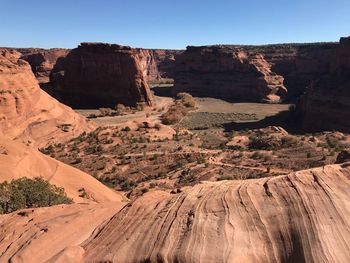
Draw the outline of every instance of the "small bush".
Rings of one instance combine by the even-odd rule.
[[[68,198],[63,188],[52,185],[47,181],[43,179],[38,177],[33,179],[23,178],[13,180],[9,183],[6,181],[0,184],[0,213],[10,213],[17,210],[26,208],[45,207],[60,204],[68,204],[72,203],[72,199]]]

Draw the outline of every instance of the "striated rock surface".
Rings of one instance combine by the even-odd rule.
[[[124,207],[117,204],[105,204],[97,206],[61,206],[31,210],[25,214],[14,213],[0,217],[0,261],[27,262],[67,262],[73,258],[78,262],[274,262],[349,262],[350,258],[350,198],[348,194],[350,185],[350,173],[349,162],[341,165],[333,165],[297,172],[286,176],[240,181],[207,182],[191,187],[183,188],[181,193],[171,194],[161,191],[149,192]],[[44,251],[41,245],[47,243],[47,247]]]
[[[233,100],[249,100],[258,101],[277,102],[286,94],[287,90],[284,86],[284,78],[271,70],[271,65],[267,62],[262,54],[220,46],[211,46],[207,47],[188,47],[186,51],[177,57],[177,71],[175,79],[175,88],[176,92],[186,91],[196,96],[205,96]]]
[[[0,262],[53,262],[70,263],[83,262],[84,251],[79,245],[85,240],[101,225],[121,208],[122,203],[104,203],[102,204],[84,204],[62,205],[46,208],[29,209],[21,211],[21,213],[16,212],[6,215],[0,215]]]
[[[349,178],[350,174],[349,163],[340,166],[335,165],[298,172],[290,175],[256,180],[209,182],[185,189],[180,193],[174,194],[158,191],[148,193],[122,208],[121,203],[106,203],[98,205],[73,205],[25,210],[21,213],[14,213],[0,217],[0,261],[17,262],[184,262],[348,262],[350,258],[349,248],[350,244],[349,208],[350,200],[348,193],[350,185]],[[44,250],[41,244],[47,244]]]
[[[153,105],[153,97],[148,85],[145,74],[156,74],[156,72],[151,72],[147,73],[147,65],[151,63],[146,56],[138,51],[129,47],[114,44],[94,43],[83,43],[77,48],[72,50],[64,60],[63,71],[55,67],[51,75],[51,81],[54,87],[53,92],[58,99],[64,103],[74,107],[85,108],[113,107],[119,103],[130,106],[134,106],[138,103],[149,105]]]
[[[69,53],[69,49],[54,48],[52,49],[16,49],[22,54],[21,58],[29,63],[35,76],[38,80],[40,84],[44,84],[49,82],[50,73],[53,68],[58,60],[64,58]]]
[[[94,125],[68,107],[60,103],[41,90],[34,76],[28,63],[19,58],[21,54],[12,50],[0,49],[0,129],[4,134],[13,139],[20,139],[30,141],[38,146],[42,146],[48,144],[56,142],[62,142],[78,135],[85,131],[89,131],[93,129]]]
[[[307,131],[333,130],[337,130],[345,132],[350,132],[350,49],[350,38],[340,38],[340,44],[332,59],[329,73],[313,81],[308,88],[306,92],[301,98],[297,106],[297,109],[301,115],[302,119],[302,128]]]
[[[228,64],[234,64],[237,54],[241,52],[246,53],[248,61],[256,56],[263,58],[263,64],[267,63],[270,72],[267,76],[271,75],[273,79],[273,85],[276,85],[275,77],[279,76],[283,78],[283,85],[288,91],[287,95],[282,87],[283,99],[295,101],[305,90],[311,81],[322,76],[330,71],[332,57],[339,44],[337,43],[314,43],[310,44],[284,44],[253,46],[225,45],[216,46],[188,47],[185,52],[177,56],[175,80],[175,88],[186,91],[195,95],[217,97],[226,99],[253,100],[267,99],[257,96],[255,90],[259,88],[254,80],[258,77],[251,73],[249,74],[240,68],[228,67]],[[268,86],[269,80],[267,77],[266,82]],[[241,92],[246,89],[246,93]],[[236,94],[234,97],[232,93]]]
[[[117,213],[99,233],[91,237],[84,245],[86,262],[102,261],[107,262],[271,262],[346,262],[350,260],[350,223],[348,218],[350,211],[350,199],[348,193],[350,185],[348,164],[342,167],[334,165],[295,173],[290,175],[256,180],[238,181],[227,181],[197,185],[178,194],[172,195],[162,192],[149,193]]]

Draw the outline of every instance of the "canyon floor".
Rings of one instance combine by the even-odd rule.
[[[195,98],[197,107],[186,115],[179,123],[169,126],[161,124],[161,117],[173,103],[173,98],[156,96],[157,106],[119,116],[98,117],[93,119],[99,126],[94,132],[82,134],[65,144],[54,144],[41,149],[42,152],[92,175],[108,186],[124,193],[126,197],[133,198],[154,190],[165,190],[171,192],[181,191],[181,187],[194,185],[203,181],[210,181],[252,179],[291,173],[292,172],[334,163],[339,152],[350,146],[350,136],[342,133],[333,133],[327,132],[311,134],[299,134],[290,132],[276,124],[288,119],[290,104],[230,103],[222,100],[209,98]],[[76,111],[88,117],[92,114],[98,115],[99,109]]]

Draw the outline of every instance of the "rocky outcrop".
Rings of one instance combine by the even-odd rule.
[[[66,56],[70,50],[68,49],[52,48],[54,49],[16,49],[22,54],[21,58],[29,63],[35,76],[38,80],[40,84],[48,83],[51,71],[58,60]]]
[[[270,72],[266,76],[266,72],[262,75],[266,77],[272,76],[274,85],[282,83],[276,83],[276,75],[283,79],[283,86],[288,90],[287,94],[282,87],[282,97],[284,100],[295,101],[305,90],[312,80],[320,77],[329,72],[332,57],[339,43],[315,43],[313,44],[285,44],[254,46],[222,45],[218,46],[188,47],[186,51],[177,57],[175,80],[175,86],[176,90],[186,91],[195,95],[203,96],[216,97],[227,99],[237,99],[245,101],[254,100],[258,101],[266,99],[266,92],[262,93],[265,97],[258,96],[256,91],[259,87],[256,83],[256,79],[262,77],[238,68],[228,67],[229,64],[234,64],[238,53],[245,53],[247,57],[248,61],[257,56],[263,58],[263,62]],[[268,85],[270,80],[267,78],[264,85]]]
[[[145,75],[145,69],[142,65],[147,64],[147,59],[141,61],[142,54],[138,51],[129,47],[114,44],[94,43],[83,43],[76,48],[72,50],[63,61],[64,65],[59,67],[65,71],[61,71],[55,67],[51,75],[54,96],[64,103],[74,107],[83,108],[113,107],[119,103],[130,106],[134,106],[138,103],[149,105],[153,105],[153,97],[148,85]]]
[[[0,49],[0,130],[6,135],[12,139],[19,139],[29,141],[37,146],[41,146],[56,142],[62,142],[78,135],[85,131],[89,131],[93,129],[94,125],[68,107],[60,103],[41,90],[32,72],[29,64],[25,61],[20,59],[21,54],[14,50]]]
[[[297,106],[298,113],[301,114],[302,123],[302,127],[304,131],[337,130],[345,132],[350,132],[350,57],[350,37],[348,38],[343,38],[340,40],[340,44],[332,59],[329,73],[313,81],[309,86],[306,92],[301,98]]]
[[[221,46],[210,46],[208,47],[188,47],[186,51],[177,57],[177,71],[175,79],[175,92],[181,92],[186,91],[195,96],[205,96],[233,100],[247,100],[258,101],[277,102],[285,95],[287,91],[283,84],[284,78],[271,70],[271,64],[266,61],[263,55],[238,49]]]
[[[97,206],[63,206],[26,210],[25,217],[18,213],[0,216],[0,261],[53,262],[69,262],[73,259],[78,262],[258,262],[350,262],[350,214],[349,205],[350,173],[349,162],[341,165],[333,165],[299,172],[284,176],[238,181],[205,182],[193,187],[183,188],[181,192],[173,194],[161,191],[151,191],[122,207],[118,204],[105,204]],[[43,250],[41,244],[47,244]]]

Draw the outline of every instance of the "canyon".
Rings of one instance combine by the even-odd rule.
[[[289,44],[254,46],[224,45],[189,47],[185,50],[153,50],[103,43],[81,43],[76,49],[22,49],[0,48],[0,183],[20,178],[41,178],[63,189],[74,204],[61,204],[50,207],[32,207],[0,215],[0,262],[350,262],[350,196],[350,167],[348,152],[350,148],[349,98],[350,38],[341,38],[339,43]],[[284,112],[291,114],[293,126],[301,125],[300,133],[292,133],[281,127],[268,125],[263,122]],[[130,109],[113,110],[114,115],[95,116],[93,121],[84,117],[94,115],[100,106],[114,108],[118,103],[133,107],[144,105],[137,113]],[[173,94],[184,92],[174,98],[157,96],[153,85],[170,89]],[[178,122],[167,123],[163,120],[172,113],[180,115]],[[290,106],[279,102],[294,102],[296,109],[288,110]]]

